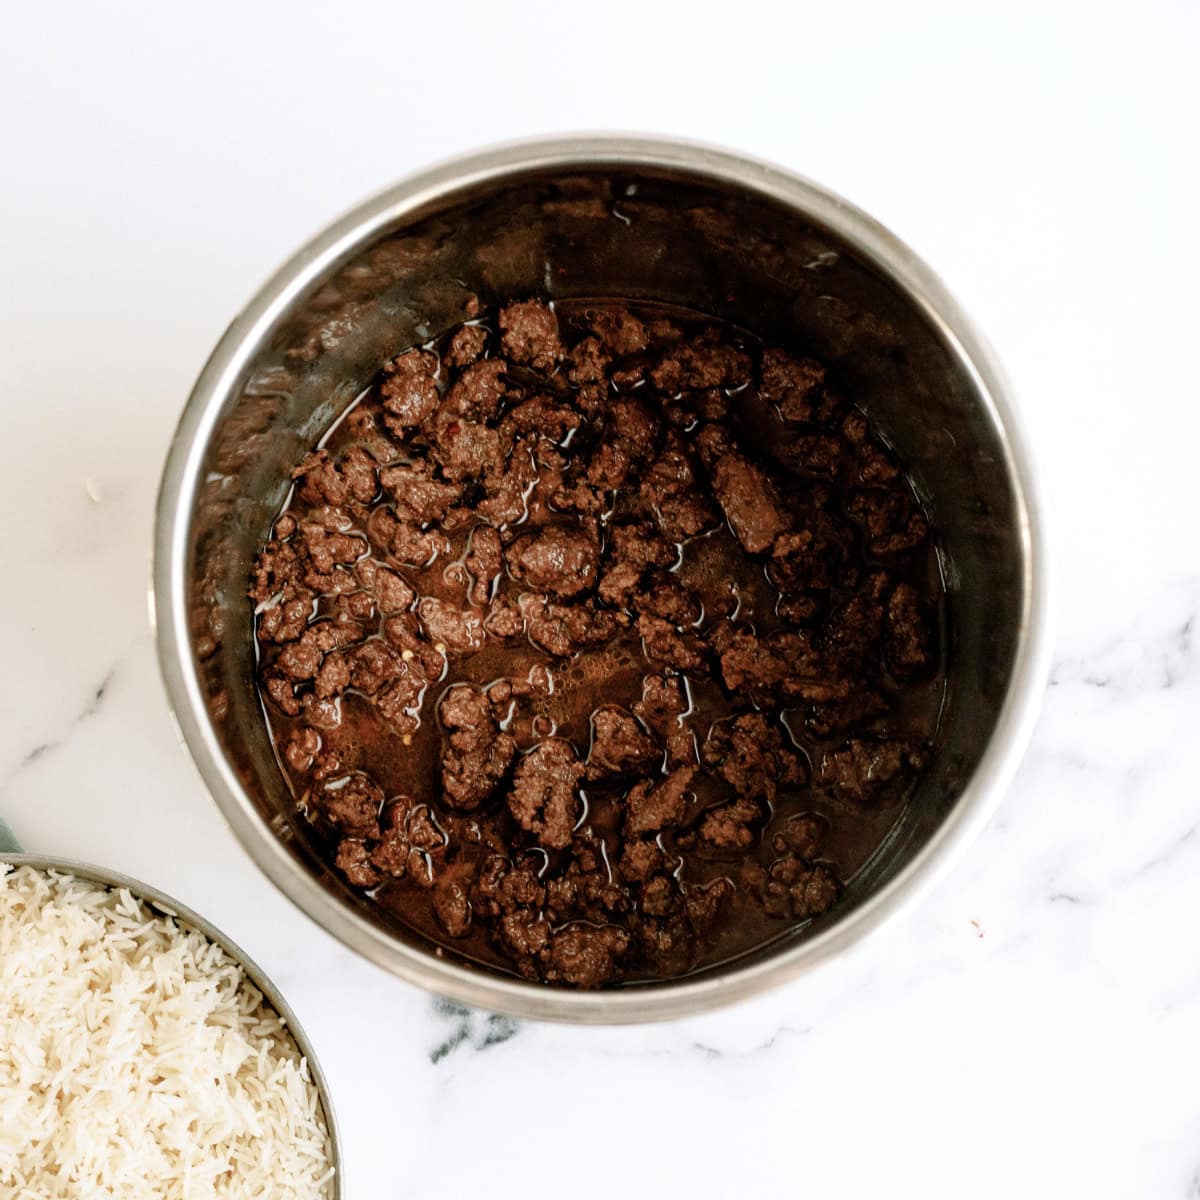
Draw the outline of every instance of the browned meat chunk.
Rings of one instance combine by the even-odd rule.
[[[579,605],[561,605],[550,602],[543,595],[527,594],[520,597],[519,611],[531,642],[552,655],[566,657],[581,649],[607,642],[622,627],[619,615],[589,604]]]
[[[487,330],[483,326],[474,324],[465,324],[458,329],[452,337],[443,360],[447,366],[460,368],[470,365],[483,355],[487,346],[488,336]]]
[[[705,814],[699,829],[701,840],[718,849],[744,849],[754,844],[756,836],[751,826],[762,819],[763,813],[757,801],[747,797],[740,797],[730,803],[719,807]]]
[[[359,504],[370,504],[378,495],[378,464],[372,455],[362,446],[353,446],[344,455],[341,466],[350,500]]]
[[[520,637],[525,633],[526,622],[520,606],[504,597],[498,597],[491,602],[484,620],[484,630],[491,636],[507,640]],[[544,615],[546,606],[544,598],[540,598],[542,603],[541,607]]]
[[[494,917],[527,909],[540,909],[546,901],[545,889],[540,881],[536,867],[529,862],[513,862],[499,854],[489,856],[483,863],[471,892],[472,906],[483,916]]]
[[[683,541],[695,537],[716,527],[719,521],[716,510],[705,497],[697,493],[688,493],[680,496],[668,498],[658,507],[658,518],[664,533],[674,541]]]
[[[613,979],[617,975],[619,961],[628,948],[630,939],[626,930],[610,925],[599,928],[584,926],[573,927],[553,933],[543,956],[545,960],[544,977],[548,982],[558,982],[581,988],[596,988]]]
[[[550,307],[536,300],[509,304],[501,310],[499,316],[502,350],[514,361],[541,371],[551,370],[565,355],[565,349],[560,339],[557,318]]]
[[[880,560],[908,552],[924,541],[928,533],[928,526],[922,514],[914,509],[912,503],[904,493],[898,491],[865,490],[853,493],[847,504],[847,510],[851,517],[864,528],[871,553]]]
[[[647,839],[626,839],[619,864],[619,875],[628,882],[645,882],[666,868],[666,856],[656,841]]]
[[[293,471],[292,476],[296,483],[298,498],[307,505],[343,505],[349,497],[348,483],[327,450],[321,449],[307,455]]]
[[[501,422],[500,429],[509,440],[519,435],[544,438],[554,443],[563,443],[570,433],[579,428],[582,418],[572,408],[544,395],[538,395],[511,408]]]
[[[451,877],[439,881],[434,887],[433,896],[433,904],[435,913],[443,930],[451,937],[460,938],[468,932],[471,922],[471,906],[467,889],[461,880]]]
[[[451,507],[459,501],[462,490],[459,485],[436,480],[429,464],[407,464],[385,468],[380,473],[380,481],[383,487],[395,500],[400,518],[423,524],[444,518]]]
[[[760,392],[763,399],[776,407],[784,421],[795,423],[826,422],[836,417],[836,409],[825,396],[825,368],[815,360],[796,357],[783,350],[769,348],[762,354]]]
[[[326,655],[315,677],[314,688],[315,695],[319,698],[326,699],[339,696],[351,682],[351,667],[346,655],[339,651],[334,651]]]
[[[635,927],[641,955],[654,966],[656,971],[668,976],[686,972],[693,963],[696,955],[694,931],[687,916],[687,908],[682,888],[676,880],[660,875],[649,880],[641,890],[640,907],[641,913]]]
[[[900,477],[900,468],[894,457],[879,446],[868,443],[860,448],[858,456],[859,477],[863,483],[870,485],[889,483]]]
[[[326,782],[313,796],[313,802],[320,814],[347,836],[358,838],[373,838],[379,835],[378,816],[384,800],[382,789],[363,773],[355,773],[348,776]]]
[[[734,347],[715,342],[698,344],[682,343],[670,349],[651,373],[653,384],[662,392],[671,395],[685,389],[736,387],[743,385],[748,381],[751,370],[749,356]]]
[[[690,886],[686,892],[685,904],[687,916],[694,930],[701,933],[715,923],[722,909],[733,894],[735,889],[729,879],[719,878],[707,884]]]
[[[764,470],[737,453],[729,452],[720,457],[713,468],[712,485],[714,493],[732,530],[745,550],[751,553],[761,553],[769,549],[776,538],[788,528],[788,522],[773,485]]]
[[[484,640],[483,618],[479,613],[469,609],[462,609],[434,597],[425,597],[419,602],[417,611],[426,635],[435,648],[443,645],[453,654],[468,654],[481,648]]]
[[[371,696],[401,672],[405,663],[392,648],[379,639],[371,639],[354,649],[350,654],[351,680],[354,687]]]
[[[813,813],[801,813],[789,817],[772,836],[771,843],[773,849],[779,854],[791,854],[810,860],[815,857],[825,836],[826,826],[820,817]]]
[[[845,573],[849,536],[848,531],[828,514],[817,509],[803,514],[798,518],[805,526],[783,534],[775,540],[767,570],[769,578],[784,592],[824,593]]]
[[[517,763],[508,797],[508,807],[517,823],[547,849],[560,849],[568,845],[580,810],[578,784],[585,771],[570,743],[562,739],[549,738],[538,745]]]
[[[303,718],[314,728],[330,731],[340,726],[342,717],[340,701],[336,698],[320,698],[313,690],[300,696]]]
[[[665,568],[676,564],[677,550],[647,523],[615,525],[610,532],[610,541],[606,556],[607,565],[599,582],[598,594],[605,603],[622,607],[628,604],[649,567]]]
[[[502,359],[485,359],[469,366],[461,372],[456,383],[449,390],[444,409],[470,421],[490,421],[496,418],[508,389],[505,377],[507,362]]]
[[[702,426],[694,436],[693,443],[697,456],[706,469],[711,472],[721,457],[735,451],[735,447],[728,429],[718,422],[711,422]]]
[[[536,977],[536,969],[533,964],[533,958],[544,950],[551,936],[551,928],[548,922],[538,918],[529,910],[519,910],[502,916],[495,932],[496,940],[506,953],[516,959],[530,977]]]
[[[392,730],[402,735],[414,733],[420,726],[420,709],[428,683],[413,663],[402,659],[399,670],[391,680],[382,686],[375,698],[375,704],[381,716]]]
[[[613,880],[606,853],[601,845],[586,836],[572,844],[568,865],[563,873],[549,882],[546,888],[546,913],[555,925],[576,919],[584,919],[598,924],[629,910],[629,892],[623,885]]]
[[[450,807],[465,811],[474,810],[490,797],[507,775],[516,753],[516,745],[511,735],[500,731],[484,694],[476,689],[460,685],[450,689],[443,700],[439,712],[441,722],[447,733],[447,744],[442,763],[442,797]]]
[[[353,563],[366,551],[367,545],[364,540],[351,534],[332,532],[315,523],[305,522],[300,525],[299,536],[302,548],[308,559],[309,568],[305,575],[305,582],[315,589],[323,587],[327,590],[342,590],[353,585],[348,576],[345,584],[334,583],[333,574],[338,566]]]
[[[498,529],[518,524],[528,516],[528,499],[538,478],[532,447],[528,442],[517,440],[503,472],[494,472],[484,480],[484,497],[476,504],[476,514]]]
[[[924,748],[904,740],[884,740],[852,738],[837,749],[826,751],[822,759],[818,780],[838,800],[861,805],[874,803],[894,795],[915,772],[925,765],[927,754]]]
[[[367,624],[374,621],[377,611],[374,599],[367,591],[339,593],[334,600],[332,611],[334,624],[342,631],[342,644],[359,640],[365,635]],[[361,560],[355,566],[355,572],[361,580],[360,568],[366,560]]]
[[[773,862],[767,872],[759,868],[750,874],[746,881],[749,889],[771,916],[796,920],[807,920],[822,914],[836,902],[841,893],[841,882],[833,868],[825,863],[810,863],[800,856],[789,854]]]
[[[396,649],[403,661],[412,663],[415,669],[428,680],[440,679],[446,668],[446,657],[444,648],[440,650],[426,640],[416,614],[408,611],[387,617],[383,623],[383,631],[387,644]]]
[[[589,779],[595,779],[646,771],[661,758],[661,752],[655,742],[649,738],[629,713],[615,705],[603,705],[592,714],[592,743],[587,763]]]
[[[841,883],[830,867],[824,864],[816,864],[798,871],[787,886],[793,916],[803,919],[815,917],[827,911],[837,900],[841,892]]]
[[[883,572],[873,572],[857,591],[832,612],[820,640],[830,659],[844,672],[857,671],[878,660],[884,609],[882,598],[888,586],[889,579]]]
[[[587,314],[588,323],[599,339],[612,353],[622,356],[638,354],[649,346],[649,333],[646,326],[637,316],[625,309],[597,309]]]
[[[672,431],[663,448],[644,474],[639,489],[642,499],[654,512],[664,534],[673,541],[682,541],[714,527],[718,520],[716,511],[700,489],[692,457],[680,435]]]
[[[686,766],[694,766],[698,760],[698,756],[695,736],[690,730],[679,730],[670,734],[666,738],[666,762],[669,769]]]
[[[792,787],[804,784],[809,776],[806,766],[798,752],[786,745],[779,724],[769,722],[764,713],[748,713],[730,722],[714,725],[703,748],[702,759],[705,767],[722,778],[741,795],[774,802],[778,786]]]
[[[263,687],[269,698],[285,715],[292,717],[298,716],[302,710],[301,702],[297,697],[292,682],[279,671],[266,671],[263,676]]]
[[[605,352],[599,339],[589,336],[575,345],[570,354],[571,366],[567,375],[574,385],[604,384],[612,356]]]
[[[370,852],[366,843],[359,839],[345,838],[340,841],[335,860],[335,865],[345,876],[352,885],[362,888],[374,888],[382,881],[382,875],[370,860]]]
[[[414,601],[416,593],[399,574],[387,568],[380,567],[375,576],[374,589],[378,601],[379,611],[385,614],[409,610]]]
[[[678,551],[647,523],[617,524],[610,531],[611,545],[611,556],[614,561],[626,563],[637,568],[639,572],[651,567],[668,568],[677,563]]]
[[[676,676],[666,676],[658,674],[644,676],[642,698],[634,707],[634,712],[652,729],[664,736],[678,728],[680,717],[689,711],[690,705],[681,680]]]
[[[614,607],[622,608],[630,604],[634,593],[642,577],[643,571],[630,563],[619,561],[605,569],[599,580],[597,594],[605,603]]]
[[[705,667],[707,662],[704,643],[697,635],[679,632],[671,623],[647,614],[642,614],[637,620],[637,632],[642,639],[644,655],[653,663],[667,666],[684,671],[694,671]]]
[[[301,727],[291,734],[284,746],[283,755],[290,769],[298,774],[306,773],[310,769],[321,746],[321,740],[317,731],[308,727]]]
[[[394,878],[407,877],[420,887],[431,887],[435,881],[430,852],[441,850],[447,839],[434,821],[428,805],[419,804],[410,797],[402,796],[389,803],[385,808],[381,819],[379,840],[371,852],[371,863],[383,874]]]
[[[595,486],[605,488],[618,488],[626,483],[632,470],[643,463],[652,455],[659,428],[658,422],[648,406],[635,397],[618,397],[612,398],[607,406],[605,436],[594,453],[587,470],[587,481]]]
[[[597,572],[598,550],[594,537],[586,530],[557,525],[517,540],[508,549],[505,556],[509,571],[514,578],[532,588],[561,597],[572,597],[594,586]]]
[[[439,398],[436,382],[437,358],[424,350],[413,349],[402,354],[385,366],[380,386],[380,393],[386,427],[396,436],[402,436],[428,419],[436,409]]]
[[[418,567],[428,567],[440,556],[449,553],[450,541],[438,531],[425,531],[411,521],[395,522],[390,541],[390,552],[402,564]]]
[[[625,826],[626,836],[635,836],[657,832],[678,825],[683,821],[690,794],[689,788],[696,773],[695,768],[684,767],[673,771],[656,785],[648,780],[638,784],[629,792]]]
[[[703,611],[700,601],[672,576],[667,576],[657,580],[634,598],[634,605],[641,612],[665,621],[676,627],[694,626],[699,622]]]
[[[780,632],[764,638],[739,630],[723,646],[720,657],[721,673],[727,688],[736,694],[747,694],[758,703],[767,703],[773,700],[796,700],[823,701],[842,698],[850,693],[849,681],[835,675],[827,662],[803,633]]]
[[[788,464],[796,474],[823,479],[836,478],[841,471],[845,455],[845,445],[837,436],[821,433],[808,433],[796,432],[784,439],[776,448],[777,457]]]
[[[471,533],[468,553],[463,563],[473,580],[469,595],[471,602],[479,606],[487,605],[492,595],[494,585],[503,567],[503,549],[499,533],[491,526],[477,526]]]
[[[314,678],[320,669],[324,656],[340,644],[339,632],[332,622],[325,621],[307,628],[296,642],[284,646],[276,659],[276,665],[281,672],[295,683]]]
[[[257,634],[260,640],[281,643],[292,641],[301,636],[313,612],[314,594],[308,590],[287,585],[274,603],[268,603],[260,612],[257,625]]]
[[[481,423],[451,415],[444,419],[439,418],[435,431],[433,455],[440,465],[444,479],[458,483],[482,479],[486,474],[499,472],[504,468],[506,441],[500,431]]]

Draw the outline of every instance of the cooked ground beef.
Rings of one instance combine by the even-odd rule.
[[[828,910],[895,820],[929,754],[942,692],[941,599],[929,526],[897,461],[823,363],[691,314],[615,303],[554,305],[527,298],[470,321],[390,361],[344,422],[294,469],[295,493],[258,556],[251,581],[264,707],[298,803],[340,875],[418,931],[477,961],[553,985],[586,988],[683,974],[728,959]]]

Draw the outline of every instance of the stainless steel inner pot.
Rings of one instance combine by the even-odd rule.
[[[1028,455],[1001,372],[985,342],[928,268],[872,219],[822,188],[766,164],[691,143],[624,137],[582,137],[501,147],[430,169],[367,201],[310,242],[268,282],[228,329],[195,385],[169,453],[158,505],[154,581],[159,651],[168,694],[186,743],[216,801],[257,863],[306,912],[353,948],[406,979],[452,999],[520,1016],[600,1023],[668,1018],[711,1008],[786,980],[852,944],[932,883],[993,812],[1026,744],[1045,679],[1049,641],[1043,549]],[[387,359],[459,322],[474,294],[486,304],[534,294],[555,298],[608,296],[665,301],[707,311],[782,344],[798,344],[835,366],[909,467],[937,530],[948,592],[949,696],[930,767],[886,843],[852,882],[836,910],[758,952],[683,980],[579,994],[531,984],[458,959],[377,911],[323,862],[277,766],[255,692],[253,638],[246,594],[251,562],[286,494],[291,469]]]

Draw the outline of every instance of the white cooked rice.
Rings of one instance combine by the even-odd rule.
[[[280,1017],[220,946],[128,893],[67,875],[0,863],[0,1195],[7,1200],[76,1200],[105,1197],[164,1200],[328,1200],[333,1191],[329,1141],[316,1087]]]

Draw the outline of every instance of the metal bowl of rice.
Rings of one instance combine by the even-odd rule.
[[[328,1088],[310,1043],[280,992],[247,955],[203,917],[154,888],[115,872],[50,856],[0,852],[0,1194],[15,1200],[73,1200],[84,1197],[120,1196],[125,1200],[220,1200],[256,1196],[280,1200],[339,1200],[344,1195],[337,1128]]]

